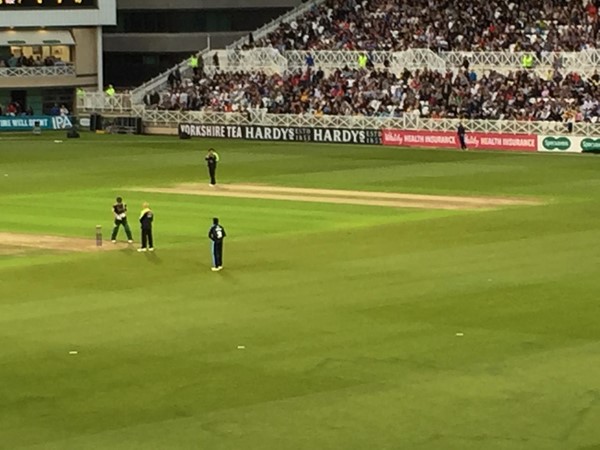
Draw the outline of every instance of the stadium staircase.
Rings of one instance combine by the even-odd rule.
[[[167,86],[167,80],[170,73],[178,68],[181,73],[182,77],[190,77],[191,71],[189,64],[189,60],[187,59],[175,66],[152,79],[131,91],[131,103],[134,105],[142,104],[144,95],[148,92],[165,90]],[[264,38],[270,33],[279,27],[281,23],[286,23],[294,19],[303,15],[312,8],[324,2],[326,0],[311,0],[302,4],[285,14],[275,19],[252,33],[255,40],[259,40]],[[215,50],[208,49],[204,49],[196,55],[207,64],[212,67],[212,60]],[[234,51],[247,43],[247,38],[245,37],[230,44],[226,49]],[[225,64],[229,59],[223,56],[223,50],[216,50],[218,54]]]

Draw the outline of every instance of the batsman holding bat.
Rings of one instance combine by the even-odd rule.
[[[216,186],[216,175],[217,165],[220,159],[218,153],[212,148],[210,148],[205,158],[207,165],[209,173],[210,181],[210,186],[212,187]]]
[[[127,211],[127,206],[123,202],[122,197],[117,197],[116,202],[113,206],[112,209],[114,216],[114,227],[112,232],[111,239],[112,243],[116,243],[117,234],[121,225],[122,225],[124,229],[128,239],[128,243],[132,243],[133,241],[131,230],[128,223],[126,215]]]

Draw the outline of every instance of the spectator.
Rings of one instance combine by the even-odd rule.
[[[171,89],[174,89],[176,85],[176,80],[175,76],[174,71],[171,71],[168,76],[167,81]]]
[[[305,60],[305,62],[307,66],[307,67],[311,68],[314,67],[314,59],[311,53],[310,52],[306,55]]]
[[[196,74],[197,76],[199,65],[199,59],[197,54],[192,54],[189,59],[188,62],[189,67],[191,68],[195,76]]]
[[[10,102],[7,107],[6,111],[6,115],[9,116],[14,116],[18,115],[18,111],[17,104],[14,102]]]
[[[50,115],[53,116],[59,116],[60,114],[60,109],[58,105],[58,104],[55,103],[51,109],[50,111]]]
[[[161,109],[178,110],[202,110],[224,112],[247,112],[258,108],[277,114],[354,115],[397,117],[407,114],[423,117],[454,118],[462,116],[473,119],[556,120],[563,120],[568,110],[577,109],[575,120],[596,121],[600,115],[600,75],[595,74],[587,80],[574,72],[564,76],[556,70],[549,79],[528,70],[516,71],[505,75],[492,71],[480,74],[465,71],[443,73],[429,70],[405,71],[399,76],[385,70],[352,69],[345,67],[326,76],[321,69],[314,72],[309,68],[302,72],[268,75],[261,72],[216,73],[212,76],[199,79],[197,83],[186,82],[175,89],[157,96],[151,103]]]

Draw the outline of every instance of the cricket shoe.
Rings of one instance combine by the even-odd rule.
[[[114,244],[115,244],[118,242],[115,240],[110,241]]]
[[[148,250],[145,248],[140,248],[136,251],[141,252],[145,252]]]
[[[221,270],[217,267],[212,267],[211,270],[215,272]]]
[[[154,252],[154,248],[150,248],[148,249],[150,252]]]
[[[133,240],[128,240],[128,243],[131,244],[133,243]]]

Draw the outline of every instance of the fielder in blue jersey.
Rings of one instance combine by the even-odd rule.
[[[213,266],[211,270],[215,271],[219,271],[223,269],[223,241],[226,236],[225,230],[219,223],[219,218],[213,218],[213,224],[210,229],[208,235],[209,238],[212,242],[212,250]]]

